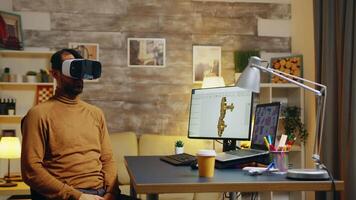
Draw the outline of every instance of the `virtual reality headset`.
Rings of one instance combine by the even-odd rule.
[[[101,63],[97,61],[82,59],[72,59],[70,60],[65,60],[62,65],[62,72],[65,76],[76,79],[85,79],[90,80],[99,78],[101,75]]]

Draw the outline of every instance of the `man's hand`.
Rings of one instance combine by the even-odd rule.
[[[83,193],[80,197],[79,200],[104,200],[104,198],[96,195],[86,194]]]
[[[104,200],[115,200],[115,196],[114,195],[110,193],[106,193],[104,196]]]

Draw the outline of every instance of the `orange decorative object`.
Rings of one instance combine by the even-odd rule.
[[[303,76],[302,69],[303,62],[302,55],[294,55],[296,56],[283,57],[271,58],[271,66],[272,68],[288,74],[296,76],[301,77]],[[287,81],[276,76],[272,75],[271,82],[274,83],[287,83]]]
[[[42,103],[46,101],[51,97],[52,97],[54,92],[53,88],[54,87],[50,85],[46,86],[48,85],[44,86],[37,86],[36,99],[37,104]]]

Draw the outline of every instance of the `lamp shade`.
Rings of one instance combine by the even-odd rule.
[[[21,147],[20,142],[18,137],[2,137],[0,141],[0,158],[9,159],[20,158],[21,154]]]
[[[247,89],[257,93],[261,92],[260,91],[260,69],[259,69],[253,66],[256,65],[261,65],[261,59],[257,57],[254,56],[249,58],[249,62],[247,66],[242,73],[239,78],[237,82],[236,81],[236,86],[240,87],[241,88]]]
[[[225,85],[225,83],[223,77],[213,76],[207,76],[205,77],[204,77],[202,85],[202,88],[221,87],[224,87]]]

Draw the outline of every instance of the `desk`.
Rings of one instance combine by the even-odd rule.
[[[131,196],[135,196],[138,194],[147,194],[147,199],[158,199],[158,193],[184,193],[207,192],[242,192],[285,191],[332,191],[332,181],[299,181],[287,179],[285,175],[269,174],[254,176],[247,175],[240,169],[215,169],[215,174],[213,178],[207,178],[199,177],[198,170],[193,170],[189,167],[185,166],[174,166],[159,160],[159,156],[126,156],[125,162],[130,178],[130,184]],[[335,181],[335,187],[338,192],[344,189],[344,181]]]
[[[16,182],[18,185],[14,187],[0,187],[0,195],[18,195],[23,195],[30,194],[30,189],[28,185],[27,185],[23,182]]]

